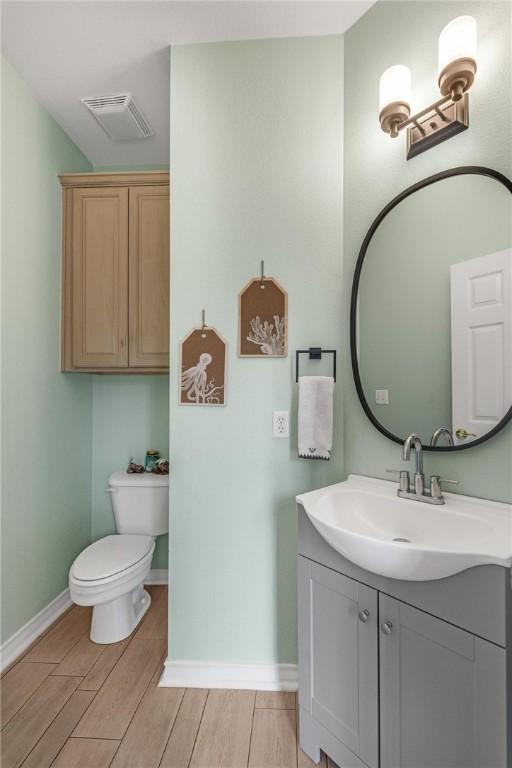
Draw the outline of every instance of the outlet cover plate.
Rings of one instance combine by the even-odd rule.
[[[273,438],[289,438],[289,411],[273,411]]]

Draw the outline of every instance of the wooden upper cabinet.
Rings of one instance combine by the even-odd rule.
[[[143,186],[129,189],[129,367],[167,367],[169,360],[169,217],[170,213],[168,188]]]
[[[123,373],[164,372],[169,368],[169,174],[160,172],[147,173],[91,174],[64,175],[60,177],[63,188],[63,290],[62,313],[62,370]]]

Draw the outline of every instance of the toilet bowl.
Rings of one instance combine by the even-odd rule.
[[[144,581],[149,572],[155,545],[153,537],[141,535],[120,534],[107,536],[90,545],[75,560],[70,572],[69,584],[71,598],[77,605],[93,606],[90,636],[93,642],[104,644],[116,642],[128,636],[137,625],[151,604],[151,597],[143,587]]]
[[[124,472],[117,472],[110,476],[108,490],[112,495],[112,503],[118,533],[106,536],[88,546],[73,562],[69,575],[69,588],[72,601],[78,605],[93,606],[90,635],[92,641],[101,644],[114,643],[130,635],[151,605],[150,595],[144,588],[144,583],[150,570],[156,536],[168,531],[168,476],[130,475]]]

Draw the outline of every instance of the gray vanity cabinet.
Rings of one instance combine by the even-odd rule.
[[[377,632],[378,596],[377,591],[309,560],[299,558],[299,647],[300,665],[299,703],[302,710],[338,742],[332,753],[340,765],[355,768],[365,765],[378,768],[378,636]],[[307,730],[306,717],[303,713],[300,732]],[[313,756],[319,757],[312,745]]]
[[[506,650],[388,596],[379,593],[380,635],[380,716],[381,768],[501,768],[505,768],[507,760],[504,747],[507,741],[506,726]]]
[[[298,600],[299,632],[299,740],[302,749],[317,763],[322,749],[341,768],[512,768],[512,595],[510,570],[496,566],[479,566],[437,581],[411,582],[388,579],[359,568],[332,549],[313,527],[302,509],[299,513]]]

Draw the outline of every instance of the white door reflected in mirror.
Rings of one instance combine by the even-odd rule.
[[[452,381],[452,420],[455,444],[470,442],[493,429],[504,416],[512,400],[512,248],[452,265],[450,269],[451,295]]]

